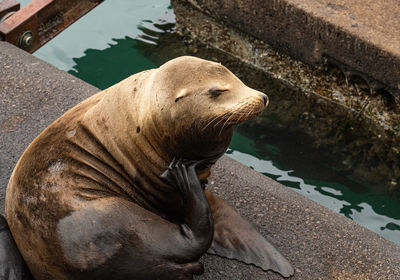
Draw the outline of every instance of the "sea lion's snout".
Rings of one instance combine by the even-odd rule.
[[[247,93],[243,94],[245,102],[241,103],[244,104],[240,110],[245,111],[249,114],[243,121],[247,121],[247,120],[251,119],[262,112],[267,107],[269,103],[269,99],[267,95],[259,91],[250,88],[246,86]]]

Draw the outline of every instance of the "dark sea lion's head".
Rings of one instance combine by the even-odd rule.
[[[268,104],[268,99],[266,95],[248,87],[226,68],[221,64],[189,56],[185,56],[171,60],[152,72],[147,84],[146,91],[150,100],[145,109],[151,108],[151,116],[149,121],[152,127],[154,136],[164,145],[163,149],[171,153],[170,157],[197,159],[222,155],[226,150],[231,140],[234,125],[251,119],[263,111]]]

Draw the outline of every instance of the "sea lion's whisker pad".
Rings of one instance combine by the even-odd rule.
[[[268,103],[266,95],[248,87],[221,64],[193,57],[178,57],[157,68],[136,74],[76,105],[48,127],[30,144],[18,162],[11,177],[6,194],[6,216],[13,236],[24,259],[36,279],[192,279],[193,275],[204,272],[198,259],[207,252],[253,264],[265,270],[273,270],[287,277],[293,274],[293,269],[284,257],[246,221],[225,202],[207,190],[205,185],[212,165],[228,148],[235,124],[251,119],[262,112]]]

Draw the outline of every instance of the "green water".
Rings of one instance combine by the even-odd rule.
[[[186,54],[193,54],[174,32],[174,15],[169,1],[121,1],[106,1],[66,30],[49,43],[37,51],[34,55],[102,89],[107,87],[130,75],[146,69],[153,68],[174,57]],[[351,219],[380,234],[386,238],[400,244],[400,202],[382,193],[372,192],[372,188],[356,178],[341,173],[330,166],[329,161],[324,159],[324,154],[318,154],[307,147],[307,141],[300,141],[296,135],[288,134],[284,130],[271,134],[267,127],[255,129],[246,124],[237,128],[227,155],[272,178],[317,202]],[[200,52],[202,57],[218,61],[215,53]]]

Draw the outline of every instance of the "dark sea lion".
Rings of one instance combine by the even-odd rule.
[[[8,280],[31,279],[31,276],[21,256],[10,232],[5,218],[0,214],[0,280]]]
[[[33,276],[39,279],[193,279],[193,274],[202,274],[203,266],[197,261],[208,249],[210,253],[254,264],[266,270],[271,269],[287,277],[293,274],[293,268],[254,228],[221,199],[204,189],[212,165],[228,148],[235,124],[252,118],[264,110],[268,102],[266,95],[247,87],[225,67],[216,63],[192,57],[181,57],[170,61],[158,68],[134,75],[78,104],[53,123],[30,144],[16,165],[7,189],[5,210],[8,223],[16,243]]]

